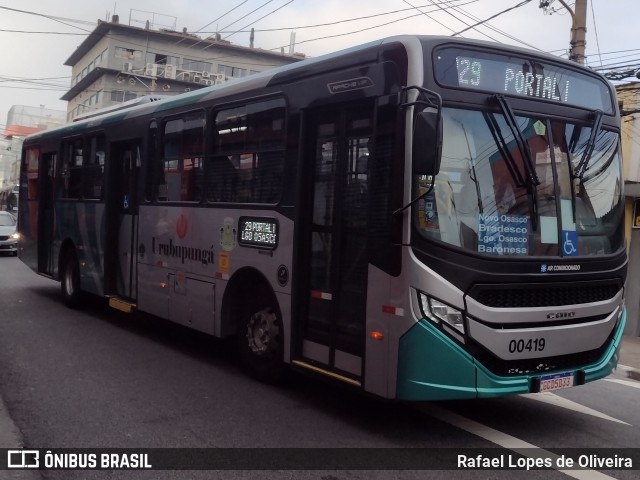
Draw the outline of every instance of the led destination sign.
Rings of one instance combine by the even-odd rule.
[[[598,110],[608,113],[613,113],[613,105],[610,91],[607,84],[601,79],[573,70],[527,58],[452,47],[437,49],[434,59],[436,80],[444,86],[464,88],[551,101],[558,103]]]
[[[278,246],[279,227],[278,222],[275,218],[255,217],[239,217],[238,244],[242,246],[260,248],[274,249]]]

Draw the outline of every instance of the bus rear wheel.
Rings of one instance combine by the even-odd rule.
[[[65,254],[61,267],[60,275],[61,281],[61,291],[64,304],[70,308],[76,308],[79,306],[81,297],[80,286],[79,264],[75,252],[71,250]]]
[[[273,302],[260,302],[253,300],[245,303],[242,309],[237,338],[240,355],[243,363],[251,375],[261,381],[268,383],[278,383],[283,380],[285,372],[283,360],[283,340],[282,324],[279,312],[275,305],[269,305]]]

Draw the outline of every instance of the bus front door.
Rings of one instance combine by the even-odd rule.
[[[107,242],[105,246],[105,273],[107,294],[115,295],[126,300],[134,301],[136,297],[136,263],[135,246],[137,242],[138,201],[137,188],[137,179],[141,160],[140,141],[135,140],[111,144],[109,190],[107,194]]]
[[[301,341],[297,352],[301,365],[326,370],[333,376],[357,385],[361,384],[364,352],[368,270],[367,238],[369,211],[368,171],[369,151],[373,129],[373,104],[368,103],[345,108],[334,108],[308,112],[305,127],[313,150],[307,152],[309,186],[308,213],[300,216],[307,230],[304,258],[306,276],[305,291],[301,297],[306,299],[304,320],[299,337]]]

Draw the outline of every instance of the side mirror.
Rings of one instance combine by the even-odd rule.
[[[417,114],[414,123],[412,149],[412,157],[413,173],[417,175],[429,175],[434,176],[439,172],[441,160],[442,142],[442,118],[439,110],[428,109]]]

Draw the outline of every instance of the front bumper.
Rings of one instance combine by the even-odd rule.
[[[0,241],[0,253],[13,253],[17,252],[17,240],[14,240],[10,241]]]
[[[535,386],[540,376],[555,373],[551,371],[504,376],[494,374],[454,341],[424,319],[415,324],[400,340],[396,397],[401,400],[416,401],[496,397],[501,395],[529,393],[535,390]],[[581,380],[585,383],[605,377],[614,370],[618,362],[621,338],[626,320],[626,310],[622,309],[620,318],[611,335],[607,340],[603,353],[598,360],[584,365],[576,365],[572,368],[557,371],[574,371]]]

